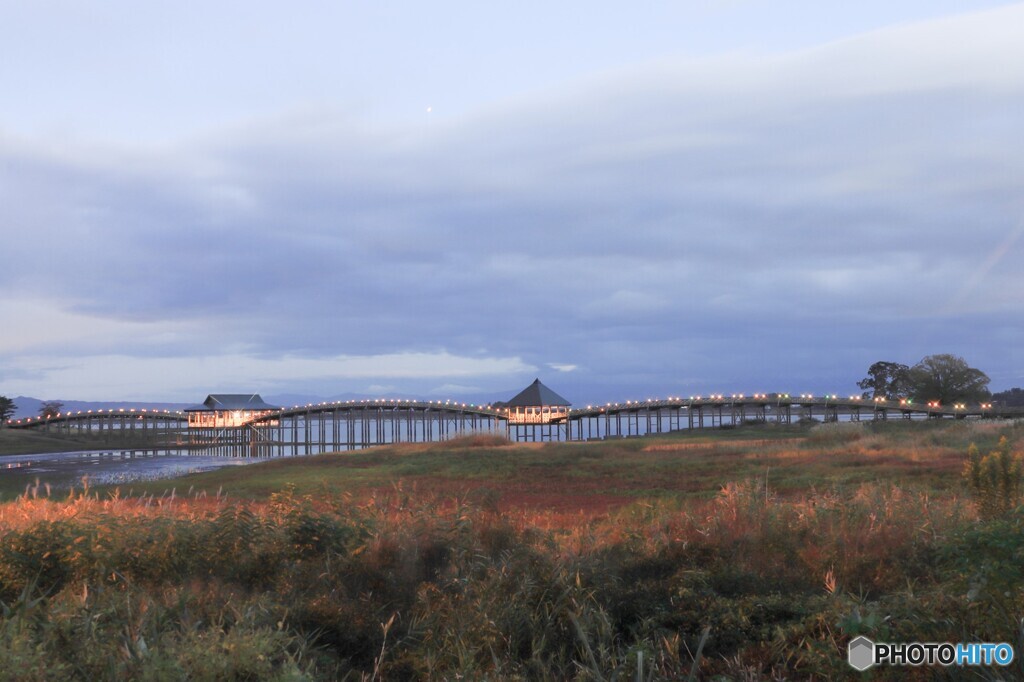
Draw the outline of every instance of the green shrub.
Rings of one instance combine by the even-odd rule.
[[[1022,475],[1024,475],[1024,460],[1019,453],[1012,453],[1009,439],[1003,436],[994,450],[982,458],[976,445],[972,443],[969,447],[963,475],[970,493],[974,496],[979,512],[983,518],[995,518],[1003,515],[1021,505],[1022,485]]]

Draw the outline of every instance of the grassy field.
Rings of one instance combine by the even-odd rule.
[[[79,491],[64,499],[28,496],[0,506],[0,679],[440,679],[549,680],[722,679],[860,679],[845,663],[845,645],[857,633],[883,641],[1008,641],[1023,652],[1019,622],[1024,606],[1024,509],[981,516],[961,477],[970,443],[988,453],[1004,435],[1015,453],[1024,445],[1024,427],[950,421],[781,428],[764,427],[586,444],[511,445],[489,437],[270,462],[118,490]],[[958,679],[959,670],[898,668],[874,670],[871,679]],[[979,679],[1015,679],[1024,676],[1019,660],[1012,669],[979,669]]]
[[[482,435],[442,444],[406,445],[293,459],[285,458],[178,479],[133,485],[131,493],[163,494],[171,488],[220,489],[236,498],[261,500],[289,485],[298,493],[333,500],[345,494],[360,498],[397,489],[485,501],[501,510],[553,511],[591,515],[646,499],[663,501],[713,498],[727,483],[765,478],[772,493],[784,497],[805,492],[874,482],[891,483],[937,493],[959,490],[964,454],[971,441],[983,449],[994,447],[1002,428],[999,423],[944,422],[889,424],[840,424],[809,427],[750,427],[717,431],[681,432],[668,436],[587,443],[514,444]]]

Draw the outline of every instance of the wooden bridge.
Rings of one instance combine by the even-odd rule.
[[[323,403],[279,409],[232,428],[189,428],[185,412],[137,409],[101,410],[63,413],[49,418],[38,417],[7,421],[8,428],[41,430],[58,436],[146,442],[151,445],[185,447],[208,453],[264,457],[359,449],[385,444],[436,442],[471,434],[496,433],[517,441],[578,441],[644,436],[681,430],[728,427],[754,423],[789,424],[811,419],[824,422],[903,419],[1024,419],[1024,408],[995,407],[991,403],[945,405],[852,397],[777,394],[719,395],[677,397],[592,405],[566,411],[563,416],[509,419],[508,408],[451,401],[365,400]]]
[[[177,411],[122,408],[107,410],[91,410],[61,413],[48,417],[31,417],[7,420],[6,427],[14,429],[32,429],[69,437],[80,437],[93,436],[97,438],[165,437],[174,436],[187,426],[187,420],[184,413]]]

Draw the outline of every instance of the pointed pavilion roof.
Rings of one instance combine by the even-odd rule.
[[[510,407],[547,406],[569,406],[571,403],[556,393],[541,382],[538,377],[533,383],[518,394],[504,405]]]
[[[259,394],[210,394],[203,403],[186,409],[185,411],[252,411],[275,410],[280,408],[266,403]]]

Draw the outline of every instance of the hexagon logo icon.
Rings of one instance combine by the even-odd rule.
[[[848,662],[850,666],[859,671],[864,671],[871,667],[874,663],[874,645],[873,641],[863,636],[859,636],[848,643]]]

